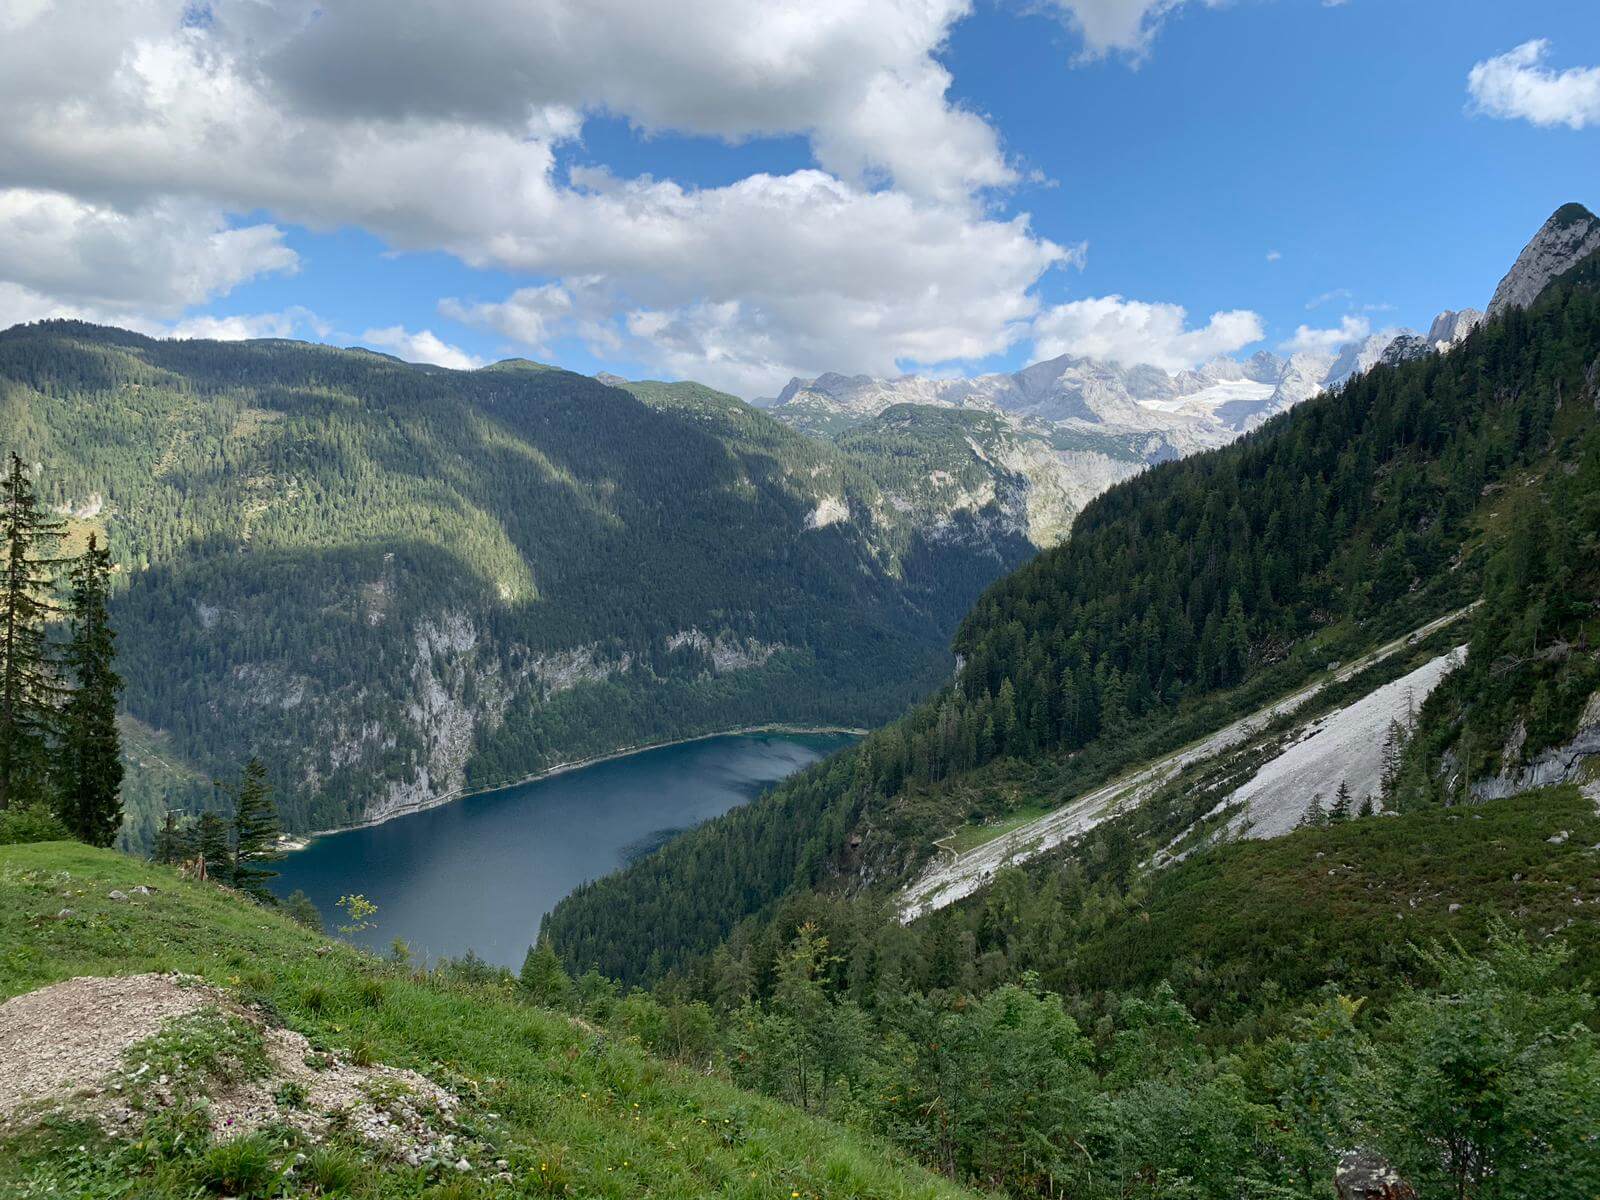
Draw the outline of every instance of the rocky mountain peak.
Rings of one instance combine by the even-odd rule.
[[[1510,308],[1530,306],[1551,282],[1591,254],[1600,251],[1600,219],[1581,204],[1567,204],[1558,209],[1544,224],[1520,254],[1511,269],[1497,287],[1486,311],[1491,320]]]
[[[1481,323],[1484,315],[1478,309],[1466,308],[1458,311],[1444,311],[1436,316],[1426,336],[1426,340],[1434,349],[1445,350],[1461,341]]]
[[[1407,329],[1387,329],[1345,344],[1340,348],[1337,356],[1328,370],[1324,380],[1325,386],[1333,386],[1353,377],[1364,373],[1380,362],[1391,343],[1401,336],[1416,337],[1415,331]]]
[[[1412,333],[1402,333],[1394,338],[1383,351],[1379,360],[1381,364],[1390,366],[1424,357],[1434,351],[1434,346],[1428,338]]]

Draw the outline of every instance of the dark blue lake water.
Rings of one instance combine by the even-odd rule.
[[[722,736],[638,753],[496,792],[471,797],[373,827],[327,836],[279,861],[273,886],[280,897],[302,888],[320,910],[330,931],[342,920],[335,903],[343,894],[360,893],[379,905],[372,928],[351,939],[378,951],[402,937],[419,957],[460,956],[470,948],[491,962],[517,968],[545,913],[580,883],[604,875],[668,837],[743,804],[776,782],[855,740],[843,734]]]

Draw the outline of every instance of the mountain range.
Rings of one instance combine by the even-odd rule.
[[[1332,356],[1257,356],[1178,373],[1065,358],[967,381],[824,377],[791,385],[768,412],[698,384],[593,380],[519,359],[464,373],[290,341],[170,342],[73,322],[47,322],[0,333],[0,413],[50,501],[83,533],[103,533],[119,561],[117,607],[128,686],[129,844],[145,844],[163,807],[206,804],[209,779],[253,751],[266,757],[292,830],[369,822],[621,746],[763,721],[868,724],[885,719],[948,675],[950,632],[982,587],[1063,538],[1091,498],[1159,460],[1235,437],[1325,386],[1358,377],[1398,346],[1420,354],[1458,344],[1479,322],[1469,310],[1442,314],[1424,340],[1371,337]],[[1552,216],[1495,295],[1526,295],[1594,242],[1594,219],[1574,205]],[[838,611],[852,613],[848,638],[839,638]]]
[[[829,373],[809,380],[794,378],[766,408],[782,421],[807,432],[829,436],[898,404],[967,408],[998,413],[1012,419],[1021,435],[1031,431],[1116,460],[1152,463],[1225,444],[1280,412],[1373,367],[1396,341],[1407,340],[1434,350],[1448,349],[1467,335],[1483,316],[1475,309],[1440,312],[1425,335],[1394,328],[1344,344],[1331,353],[1299,352],[1283,357],[1264,350],[1244,360],[1220,357],[1191,370],[1170,371],[1155,367],[1064,355],[1013,372],[953,380],[912,375],[887,379]]]
[[[900,709],[859,742],[571,894],[550,914],[517,975],[474,956],[418,963],[400,938],[385,960],[331,943],[303,893],[263,907],[212,875],[51,839],[0,849],[0,1039],[14,1048],[0,1193],[767,1196],[1076,1196],[1587,1198],[1599,1187],[1600,1042],[1593,965],[1600,955],[1600,247],[1593,215],[1569,205],[1548,221],[1506,277],[1487,318],[1449,313],[1429,332],[1350,350],[1351,374],[1219,447],[1148,465],[1085,406],[1057,420],[969,404],[892,403],[818,439],[699,384],[590,380],[522,360],[459,373],[292,342],[164,342],[62,321],[0,333],[0,418],[74,539],[110,534],[133,758],[129,845],[162,805],[205,802],[205,774],[261,752],[291,823],[374,820],[585,751],[729,721]],[[1174,417],[1243,423],[1287,365],[1256,359],[1172,378]],[[1128,473],[1063,522],[1084,493],[1048,480],[1091,459]],[[0,842],[57,837],[37,811],[7,812]],[[377,910],[346,895],[351,922]]]

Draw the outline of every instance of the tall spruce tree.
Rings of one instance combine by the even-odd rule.
[[[177,822],[177,814],[169,808],[164,815],[162,824],[157,833],[152,857],[155,862],[174,866],[189,856],[190,843],[193,839],[193,831],[179,826]]]
[[[110,624],[107,604],[111,556],[92,533],[86,550],[72,567],[69,607],[71,638],[64,658],[73,684],[63,711],[61,743],[57,757],[59,773],[57,800],[61,817],[76,837],[92,845],[110,846],[122,822],[121,784],[124,772],[116,714],[123,681],[114,668],[115,633]]]
[[[233,825],[233,885],[261,901],[276,902],[265,882],[278,874],[263,865],[279,856],[276,846],[281,830],[276,810],[270,798],[270,785],[267,780],[265,766],[259,758],[252,756],[243,769],[242,777],[234,797],[235,805]]]
[[[194,826],[193,848],[202,865],[207,879],[220,883],[231,883],[233,878],[232,863],[229,848],[228,828],[221,815],[216,810],[208,810],[201,813]]]
[[[58,610],[53,601],[52,550],[62,534],[62,522],[40,508],[34,488],[20,457],[13,452],[0,489],[0,666],[0,811],[15,804],[40,802],[48,797],[50,749],[61,691],[47,639],[47,622]]]

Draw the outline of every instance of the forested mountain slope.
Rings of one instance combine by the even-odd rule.
[[[1083,510],[1070,540],[997,583],[980,600],[955,637],[963,666],[955,683],[858,747],[562,903],[547,926],[570,960],[632,978],[653,977],[711,951],[740,921],[796,890],[873,891],[903,882],[952,828],[1055,807],[1319,678],[1336,664],[1475,602],[1468,662],[1423,710],[1392,805],[1425,807],[1482,791],[1485,772],[1507,779],[1588,728],[1582,711],[1595,682],[1596,482],[1600,477],[1600,294],[1594,257],[1569,269],[1528,309],[1512,307],[1447,353],[1388,363],[1278,417],[1233,446],[1156,468],[1111,490]],[[1204,817],[1218,794],[1174,795],[1099,837],[1140,837],[1149,856]],[[1398,659],[1344,686],[1347,698],[1397,677]]]
[[[381,355],[289,342],[165,342],[77,323],[47,322],[0,333],[0,428],[33,467],[42,498],[107,538],[119,564],[115,614],[127,691],[131,841],[144,842],[163,803],[203,803],[207,780],[257,752],[267,760],[288,828],[302,830],[370,820],[615,747],[759,722],[869,723],[887,717],[949,675],[948,633],[981,587],[1034,552],[1027,524],[1002,502],[1015,477],[1001,466],[970,495],[886,492],[885,444],[853,454],[796,433],[734,399],[694,385],[637,385],[638,394],[522,360],[466,373],[409,364]]]

